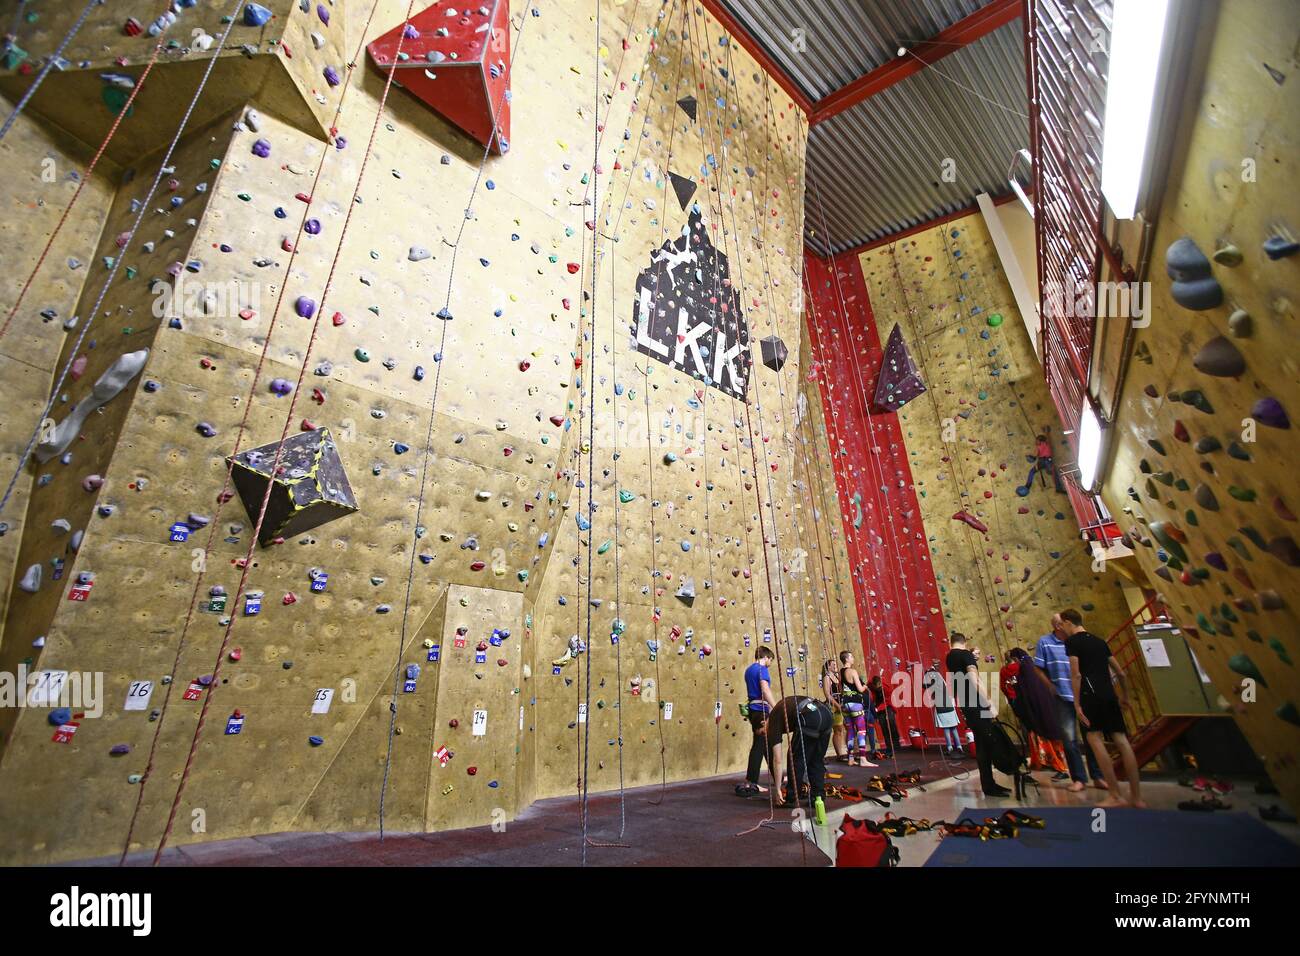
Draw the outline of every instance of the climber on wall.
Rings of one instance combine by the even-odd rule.
[[[1054,464],[1054,458],[1053,449],[1050,438],[1050,426],[1046,426],[1044,433],[1036,436],[1036,466],[1040,481],[1045,488],[1044,474],[1050,472],[1055,482],[1055,490],[1059,493],[1064,493],[1065,490],[1059,473]]]

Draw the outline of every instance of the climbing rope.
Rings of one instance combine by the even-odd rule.
[[[277,443],[275,455],[267,471],[271,475],[277,475],[310,358],[325,310],[324,305],[331,290],[334,276],[352,217],[378,129],[392,85],[397,63],[396,57],[390,68],[352,195],[315,316],[296,384],[292,392],[281,436]],[[214,669],[211,688],[204,698],[185,764],[153,862],[157,866],[170,835],[193,764],[208,712],[217,687],[220,671],[238,616],[232,614],[226,626]],[[254,563],[252,559],[267,511],[274,482],[267,481],[258,515],[242,565],[240,580],[232,604],[237,606],[244,592],[250,570]],[[409,0],[405,21],[409,22],[415,0]],[[399,54],[405,34],[404,30],[396,48]]]
[[[286,282],[281,287],[271,314],[267,331],[248,391],[243,401],[244,409],[227,466],[222,488],[216,499],[216,510],[210,525],[170,674],[175,675],[187,643],[189,631],[206,572],[208,558],[212,550],[224,507],[229,498],[235,461],[246,433],[254,398],[277,325],[280,310],[287,288]],[[145,788],[151,776],[159,738],[167,713],[175,681],[168,682],[151,741],[149,754],[140,784],[119,863],[124,865],[143,801]],[[361,35],[363,39],[347,68],[331,127],[336,130],[354,73],[354,67],[364,47],[364,37],[368,31],[379,0],[374,0]],[[291,275],[309,215],[309,206],[305,205],[285,270],[285,276]],[[322,175],[325,160],[331,153],[328,143],[324,146],[309,195],[315,195]]]
[[[86,6],[41,70],[33,82],[24,93],[10,114],[0,126],[0,142],[4,139],[18,117],[54,67],[62,61],[62,55],[71,41],[83,26],[94,6],[105,4],[106,0],[88,0]],[[161,48],[161,39],[157,48]],[[125,106],[122,113],[126,112]]]
[[[403,674],[401,660],[406,648],[410,606],[412,597],[418,536],[421,527],[429,463],[432,459],[432,440],[442,373],[446,356],[448,328],[452,319],[450,308],[458,253],[490,152],[499,137],[498,118],[509,94],[508,88],[492,110],[493,126],[484,148],[452,249],[452,253],[443,305],[438,315],[442,322],[439,347],[435,355],[435,371],[423,452],[415,524],[416,532],[411,541],[411,549],[395,663],[393,687],[389,705],[390,721],[387,734],[385,762],[381,785],[378,814],[379,839],[384,840],[384,827],[387,789],[392,767],[393,741],[396,734],[399,694]],[[398,63],[406,33],[404,28],[395,51],[370,137],[372,146]],[[523,17],[517,30],[509,61],[511,68],[519,52],[528,18]],[[354,206],[370,150],[368,146],[353,196]],[[414,0],[408,5],[406,20],[409,24]],[[335,254],[335,264],[342,246],[342,236]],[[317,322],[323,313],[323,303],[317,314]],[[349,205],[349,219],[353,206]],[[325,293],[329,291],[328,278]]]

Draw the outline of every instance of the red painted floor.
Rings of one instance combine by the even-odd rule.
[[[812,843],[790,828],[791,810],[778,808],[772,823],[762,824],[769,812],[766,800],[744,800],[733,795],[739,774],[627,791],[623,803],[626,825],[620,840],[620,804],[618,792],[590,796],[588,803],[588,840],[599,843],[624,843],[621,847],[587,846],[587,866],[827,866],[829,861]],[[284,833],[168,848],[161,861],[164,866],[568,866],[582,865],[582,832],[576,795],[539,801],[499,832],[483,827],[423,834],[387,834],[382,842],[376,833]],[[920,768],[929,781],[948,775],[948,770],[973,769],[973,762],[946,767],[909,751],[873,770],[828,763],[829,772],[843,775],[827,782],[862,787],[871,775]],[[151,851],[131,855],[127,865],[146,866],[153,859]],[[114,866],[116,857],[85,861],[88,866]],[[828,801],[829,811],[848,805],[838,801]]]

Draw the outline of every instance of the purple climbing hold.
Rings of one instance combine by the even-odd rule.
[[[321,231],[321,225],[319,220],[313,218],[307,220],[304,225],[304,228],[307,233],[313,235],[318,235]]]
[[[323,71],[323,75],[329,86],[334,87],[340,85],[341,79],[337,71],[331,66],[326,66]]]
[[[126,743],[121,743],[112,746],[110,750],[110,755],[123,755],[131,753],[131,745]]]
[[[251,150],[254,155],[263,158],[269,157],[271,149],[270,143],[264,139],[257,139],[253,145]]]
[[[205,438],[213,438],[216,434],[216,429],[210,423],[202,422],[196,426],[196,431]]]
[[[896,323],[888,338],[875,392],[874,403],[877,407],[891,411],[896,410],[926,391],[926,386],[920,377],[919,372],[903,340],[900,326]]]
[[[270,384],[270,391],[277,395],[282,396],[289,394],[293,389],[292,384],[287,379],[281,378],[275,378]]]
[[[301,296],[296,300],[295,309],[298,315],[304,318],[310,318],[314,315],[316,308],[316,303],[308,297]]]
[[[1264,397],[1255,402],[1250,416],[1265,426],[1281,429],[1290,429],[1290,421],[1286,411],[1277,399],[1270,397]]]
[[[318,4],[317,7],[317,14],[322,23],[328,26],[330,22],[330,14],[328,9],[324,5]]]
[[[1228,571],[1228,566],[1222,554],[1218,552],[1210,552],[1205,555],[1205,562],[1212,567],[1221,571]]]

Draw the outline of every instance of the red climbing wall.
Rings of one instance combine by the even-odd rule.
[[[809,374],[817,378],[827,418],[827,425],[865,655],[865,671],[873,675],[883,672],[887,683],[901,672],[912,674],[946,654],[947,633],[939,608],[939,597],[897,414],[878,411],[870,404],[884,352],[856,255],[827,260],[806,253],[807,322],[814,364]],[[900,735],[919,727],[932,739],[941,739],[928,709],[905,706],[897,710]]]

